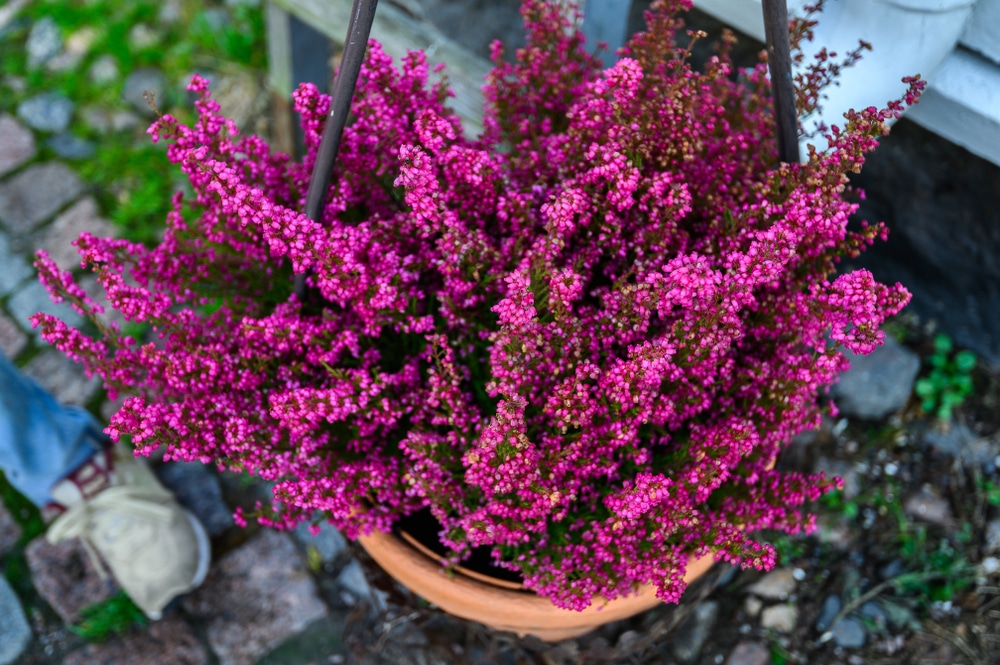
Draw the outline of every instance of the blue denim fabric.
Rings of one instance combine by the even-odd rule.
[[[38,506],[42,506],[52,501],[50,490],[55,483],[89,459],[97,451],[102,435],[99,427],[90,414],[81,408],[63,406],[33,381],[22,373],[0,352],[0,467],[13,487]]]

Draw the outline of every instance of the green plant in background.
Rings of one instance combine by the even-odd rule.
[[[926,360],[931,368],[928,375],[919,379],[915,385],[915,391],[921,399],[921,406],[925,412],[934,414],[940,420],[947,421],[951,419],[954,408],[960,405],[973,390],[973,383],[971,373],[977,362],[976,356],[972,351],[963,350],[953,354],[953,342],[946,334],[938,334],[934,339],[934,353]]]
[[[113,634],[120,634],[128,630],[133,626],[145,626],[149,621],[142,612],[124,592],[120,591],[117,594],[102,602],[84,608],[81,612],[81,620],[78,625],[69,627],[71,631],[90,642],[103,642]]]
[[[140,68],[152,68],[162,73],[166,89],[154,100],[159,109],[189,121],[191,117],[183,88],[192,73],[199,70],[215,81],[221,75],[258,76],[266,67],[263,14],[260,1],[180,0],[169,5],[155,0],[124,2],[117,0],[39,0],[24,7],[0,38],[0,112],[16,114],[19,103],[42,93],[59,93],[73,101],[76,109],[68,131],[77,138],[94,143],[94,155],[74,165],[89,184],[103,214],[115,224],[117,234],[134,241],[155,244],[170,206],[170,197],[180,184],[171,171],[164,169],[163,147],[152,144],[144,131],[151,118],[140,118],[137,125],[110,129],[87,125],[86,117],[94,112],[135,111],[122,97],[126,77]],[[55,22],[65,46],[73,42],[82,53],[78,61],[66,68],[29,67],[26,46],[31,27],[42,18]],[[100,60],[118,73],[110,80],[96,79],[90,71]],[[42,145],[42,160],[56,156]]]

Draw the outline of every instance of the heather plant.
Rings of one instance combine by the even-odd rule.
[[[510,61],[496,45],[482,136],[464,138],[443,83],[431,85],[424,54],[412,52],[396,68],[377,42],[371,41],[320,222],[301,214],[330,99],[306,84],[293,95],[305,135],[306,155],[296,163],[222,118],[203,78],[192,79],[200,119],[190,127],[165,114],[149,130],[191,181],[193,196],[175,195],[162,241],[155,247],[83,234],[77,242],[84,265],[96,272],[110,303],[127,321],[148,324],[150,336],[137,340],[101,318],[102,308],[42,253],[37,266],[49,290],[92,318],[101,334],[91,337],[41,313],[34,318],[47,340],[103,378],[111,396],[129,395],[107,430],[115,440],[128,435],[140,455],[164,447],[166,460],[200,461],[273,481],[274,502],[247,516],[280,528],[326,518],[350,536],[390,527],[398,517],[427,507],[442,525],[439,537],[457,563],[478,546],[490,547],[497,565],[521,572],[525,585],[565,608],[584,608],[598,595],[610,599],[651,583],[665,602],[680,598],[687,558],[705,553],[760,569],[774,565],[774,549],[751,536],[759,528],[795,532],[813,525],[801,506],[836,484],[826,478],[774,470],[772,461],[793,435],[820,422],[818,395],[848,364],[841,350],[868,353],[882,340],[881,322],[910,298],[904,287],[879,285],[866,270],[836,276],[836,263],[886,234],[878,223],[849,232],[846,172],[857,170],[903,102],[847,114],[845,126],[829,128],[829,148],[796,165],[776,161],[766,64],[735,76],[726,40],[701,74],[688,65],[689,48],[676,45],[684,1],[661,2],[615,66],[603,72],[558,4],[524,0],[528,44]],[[291,294],[294,274],[308,274],[305,295]],[[808,85],[818,86],[828,61],[818,59]],[[813,105],[821,92],[813,88],[799,102]],[[914,78],[906,102],[922,87]]]

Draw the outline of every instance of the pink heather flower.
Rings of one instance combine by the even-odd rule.
[[[754,529],[808,530],[814,524],[802,508],[839,481],[772,470],[770,464],[793,435],[820,422],[818,397],[848,365],[843,349],[865,354],[883,341],[880,325],[910,299],[904,287],[880,285],[866,270],[836,275],[837,263],[886,235],[882,224],[848,232],[847,174],[860,168],[890,119],[915,100],[924,82],[910,78],[904,100],[847,114],[845,126],[827,128],[830,148],[798,166],[777,163],[764,64],[735,76],[725,48],[698,74],[673,42],[687,0],[670,0],[648,15],[649,31],[634,37],[615,66],[603,72],[560,3],[523,0],[528,43],[510,58],[495,44],[482,137],[467,140],[443,85],[429,85],[426,57],[415,51],[396,63],[372,40],[320,220],[301,214],[331,100],[307,83],[292,95],[304,132],[305,154],[297,163],[223,118],[204,78],[191,79],[198,119],[189,127],[164,114],[148,130],[190,182],[192,195],[174,195],[161,242],[153,247],[83,234],[77,242],[83,268],[95,273],[112,309],[149,329],[137,339],[100,320],[101,308],[42,252],[37,259],[40,278],[55,300],[66,300],[98,326],[79,331],[44,313],[31,318],[44,338],[103,380],[110,394],[127,397],[106,430],[115,441],[129,436],[139,455],[163,448],[167,460],[199,461],[273,482],[273,502],[236,517],[284,529],[323,518],[354,538],[425,507],[438,519],[450,562],[459,562],[475,546],[490,547],[496,564],[520,572],[527,587],[572,610],[652,584],[665,602],[680,598],[687,557],[704,554],[763,570],[775,564],[774,548],[754,540]],[[826,56],[807,66],[799,80],[799,108],[814,109],[839,66]],[[293,275],[308,275],[305,298],[291,296]]]

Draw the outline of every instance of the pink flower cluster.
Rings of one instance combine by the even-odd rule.
[[[724,47],[703,74],[692,70],[674,39],[681,1],[667,2],[648,18],[650,30],[633,38],[619,63],[603,73],[557,4],[524,0],[529,42],[510,63],[499,60],[486,85],[485,133],[475,141],[465,138],[442,85],[430,86],[424,55],[412,52],[397,69],[374,40],[365,63],[320,223],[300,214],[330,100],[307,84],[294,94],[308,152],[296,163],[222,118],[203,78],[192,79],[200,118],[190,127],[163,115],[149,131],[190,179],[193,197],[176,196],[162,241],[155,248],[83,235],[78,242],[83,266],[96,272],[112,308],[147,328],[145,336],[127,336],[112,323],[93,338],[40,313],[33,319],[47,339],[103,379],[111,393],[130,395],[107,429],[115,440],[128,435],[141,454],[163,446],[168,459],[201,461],[274,481],[274,505],[260,507],[256,518],[280,528],[327,518],[350,535],[390,527],[396,518],[428,506],[442,526],[441,538],[459,560],[475,545],[491,546],[497,564],[521,571],[526,585],[568,609],[633,592],[638,584],[654,583],[665,601],[680,597],[687,558],[704,552],[765,569],[774,564],[774,550],[752,538],[754,528],[809,529],[800,507],[832,485],[832,481],[773,470],[772,461],[793,435],[819,422],[817,395],[847,366],[841,348],[865,353],[881,342],[880,323],[910,298],[902,286],[885,287],[863,271],[835,277],[836,262],[885,234],[881,225],[847,230],[846,173],[859,167],[899,105],[851,113],[843,128],[831,128],[831,147],[800,165],[776,163],[765,66],[735,79]],[[43,255],[38,268],[49,290],[94,317],[101,310]],[[292,296],[293,274],[308,273],[305,298]]]

